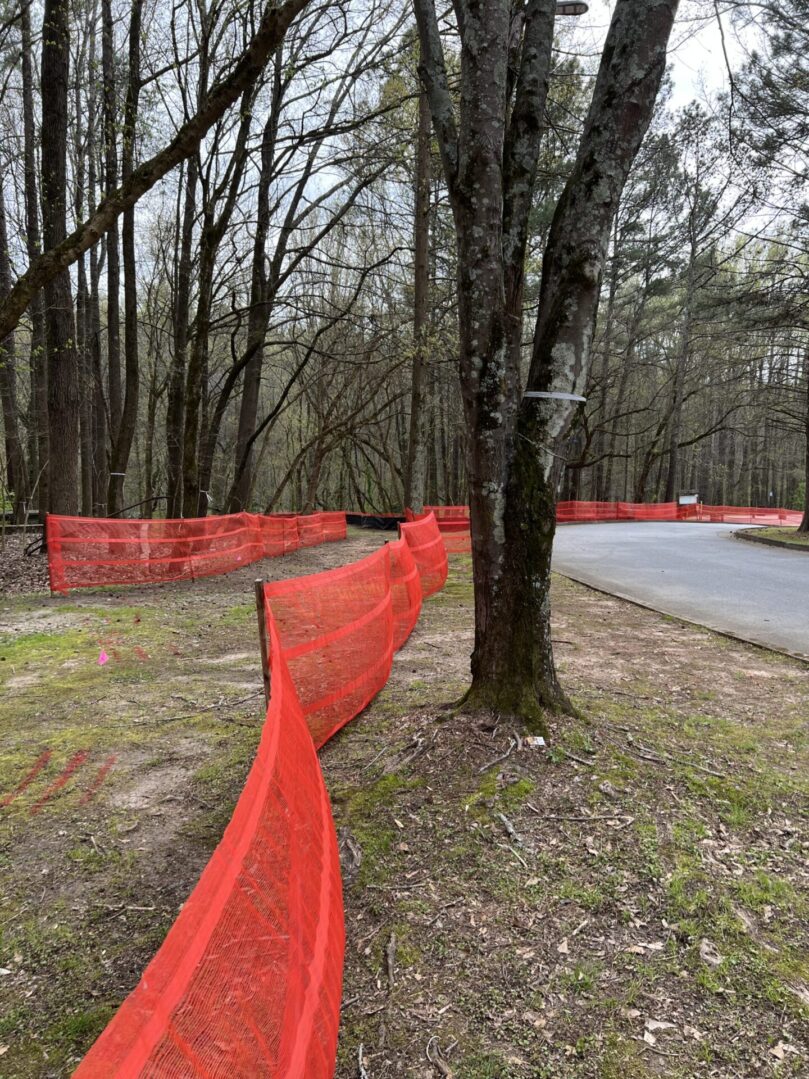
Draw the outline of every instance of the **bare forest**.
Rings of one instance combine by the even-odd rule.
[[[86,515],[194,516],[249,507],[264,511],[340,507],[388,511],[407,503],[460,503],[468,500],[469,425],[458,383],[459,334],[457,201],[419,73],[422,49],[410,6],[395,0],[284,4],[282,22],[261,39],[267,12],[254,0],[195,0],[168,6],[151,0],[8,0],[0,6],[0,291],[3,300],[2,411],[3,500],[16,521],[39,509]],[[665,76],[645,136],[614,206],[596,303],[597,321],[577,405],[559,444],[558,493],[565,498],[656,501],[693,489],[711,503],[803,506],[809,375],[805,301],[805,136],[801,108],[801,1],[783,7],[731,5],[722,15],[723,30],[748,44],[746,56],[731,58],[731,92],[675,109]],[[574,20],[557,19],[536,146],[536,178],[526,216],[515,379],[527,380],[543,267],[557,202],[571,175],[591,99],[596,58],[575,47]],[[457,98],[463,76],[457,19],[439,12],[447,95]],[[244,68],[258,40],[267,58]],[[71,249],[63,259],[43,265],[60,244]]]

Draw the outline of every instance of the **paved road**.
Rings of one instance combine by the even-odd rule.
[[[556,534],[552,567],[564,575],[677,616],[759,643],[809,658],[809,554],[745,542],[732,536],[738,525],[645,522],[641,523],[611,523],[560,527]]]

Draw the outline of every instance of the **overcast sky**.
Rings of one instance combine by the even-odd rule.
[[[672,107],[679,108],[695,99],[703,100],[728,86],[727,70],[722,47],[722,40],[712,0],[681,0],[677,19],[670,43],[669,60],[673,83]],[[595,58],[600,52],[615,0],[588,0],[590,9],[587,15],[575,20],[576,42]],[[744,56],[744,51],[735,33],[728,13],[722,16],[727,53],[733,68],[740,66]],[[720,2],[720,11],[725,6]]]

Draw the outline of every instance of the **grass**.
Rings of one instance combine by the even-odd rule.
[[[758,538],[778,542],[782,544],[798,548],[809,549],[809,533],[799,533],[796,528],[782,526],[757,528],[744,533],[745,537],[754,540]]]
[[[442,706],[460,698],[466,685],[473,613],[468,559],[457,558],[445,591],[427,602],[413,639],[397,658],[390,683],[363,716],[321,753],[338,829],[362,850],[361,865],[345,886],[347,941],[343,1022],[336,1079],[356,1079],[360,1043],[369,1075],[428,1075],[427,1046],[461,1079],[625,1079],[801,1075],[809,1059],[809,901],[805,862],[809,816],[809,667],[727,640],[557,579],[554,584],[554,628],[557,656],[580,716],[551,720],[550,748],[508,748],[518,731],[505,716],[470,716]],[[0,984],[0,1073],[13,1079],[68,1075],[160,943],[229,818],[260,734],[261,694],[251,593],[253,571],[246,571],[240,596],[231,580],[76,602],[19,600],[8,603],[0,651],[0,794],[13,788],[45,745],[53,755],[43,774],[0,815],[0,966],[13,971]],[[37,817],[30,808],[79,748],[89,761]],[[81,805],[90,777],[111,752],[118,760],[96,798]],[[387,980],[386,949],[396,941],[393,986]],[[645,1041],[647,1019],[674,1023]],[[113,657],[104,668],[96,663],[101,646]],[[782,1061],[771,1051],[788,1045]]]

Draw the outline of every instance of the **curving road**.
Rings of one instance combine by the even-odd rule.
[[[646,522],[640,523],[611,523],[559,527],[554,544],[553,569],[559,573],[608,592],[735,636],[809,659],[809,553],[780,549],[746,542],[733,536],[739,525]]]

